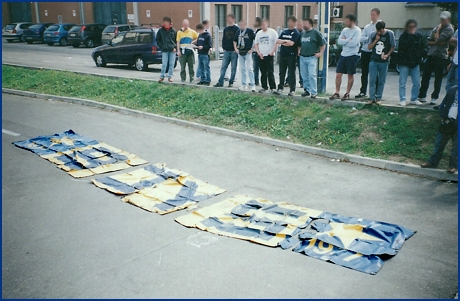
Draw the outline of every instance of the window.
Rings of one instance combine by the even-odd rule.
[[[139,33],[139,38],[138,36],[139,43],[152,43],[152,34],[150,33]]]
[[[131,30],[130,29],[129,26],[121,26],[119,27],[118,28],[118,32],[122,32]]]
[[[73,25],[65,25],[63,26],[64,30],[66,30],[67,31],[71,29]]]
[[[239,22],[242,18],[242,5],[231,5],[231,10],[233,15],[234,13],[235,17],[236,22]]]
[[[310,18],[311,7],[309,6],[302,6],[302,19],[309,18]]]
[[[136,42],[136,33],[132,32],[127,32],[125,36],[125,40],[124,38],[123,43],[124,45],[129,44],[135,44]]]
[[[260,8],[260,17],[263,18],[270,19],[270,6],[268,5],[261,5]]]
[[[216,4],[215,7],[215,24],[221,29],[222,29],[227,26],[226,25],[227,6],[226,4]]]
[[[294,15],[294,7],[292,6],[285,6],[284,23],[284,27],[286,28],[288,27],[287,22],[289,17],[293,15]]]

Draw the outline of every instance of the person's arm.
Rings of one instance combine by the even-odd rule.
[[[373,35],[369,36],[369,38],[368,42],[369,42],[368,46],[368,50],[371,50],[376,44],[380,39],[380,34],[379,36],[376,32],[375,35]],[[375,37],[374,41],[371,40]]]
[[[366,43],[368,39],[367,33],[368,27],[370,25],[366,25],[363,29],[363,30],[361,34],[359,42],[362,43]]]
[[[387,54],[386,55],[383,51],[382,54],[382,59],[387,60],[390,56],[396,47],[394,34],[391,32],[389,32],[390,39],[390,43],[391,47]]]
[[[176,44],[178,56],[180,57],[181,56],[180,45],[180,40],[177,40]]]
[[[407,42],[406,35],[404,33],[400,36],[399,40],[398,51],[399,52],[397,53],[402,52],[408,49],[409,46]]]
[[[360,40],[361,32],[357,30],[353,36],[353,37],[348,40],[347,47],[351,47],[352,48],[358,46],[360,44]]]
[[[347,44],[349,42],[348,39],[347,40],[344,34],[344,31],[342,31],[339,37],[336,42],[338,43],[336,44],[342,45],[342,46]]]
[[[275,41],[274,46],[272,50],[269,54],[270,56],[274,56],[276,52],[278,45]],[[273,37],[275,38],[273,38],[276,42],[277,36],[277,35],[275,31],[274,32]]]
[[[162,40],[160,32],[158,30],[158,34],[157,32],[155,39],[157,44],[160,48],[161,50],[163,47]]]
[[[451,38],[450,37],[449,44],[451,46],[457,48],[457,46],[458,44],[457,45],[458,40],[457,42],[458,35],[458,31],[457,30]]]

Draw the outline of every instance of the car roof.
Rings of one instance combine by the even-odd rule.
[[[143,27],[140,27],[136,28],[130,31],[133,32],[155,32],[159,30],[159,28],[149,28]]]
[[[138,25],[130,24],[114,24],[110,25],[107,25],[107,27],[112,27],[127,26],[136,26]]]

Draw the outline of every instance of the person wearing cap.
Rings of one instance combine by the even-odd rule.
[[[425,103],[426,101],[427,92],[432,72],[435,76],[434,85],[434,89],[431,95],[431,105],[435,105],[438,99],[441,87],[444,70],[448,63],[448,53],[449,41],[454,33],[453,27],[450,23],[451,14],[447,11],[443,11],[440,16],[440,24],[433,29],[430,36],[427,39],[428,46],[430,46],[424,70],[418,97],[420,102]]]

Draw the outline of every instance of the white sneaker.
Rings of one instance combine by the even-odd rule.
[[[422,105],[424,104],[417,100],[413,100],[415,101],[410,101],[410,104],[413,105]]]
[[[422,103],[425,103],[426,102],[426,98],[419,98],[418,101]]]
[[[256,88],[257,87],[253,86],[252,85],[251,92],[256,92]]]
[[[400,106],[406,106],[406,101],[400,101]]]
[[[247,86],[241,86],[237,89],[242,91],[247,90]]]
[[[433,98],[432,97],[430,104],[431,105],[436,105],[437,99]]]

